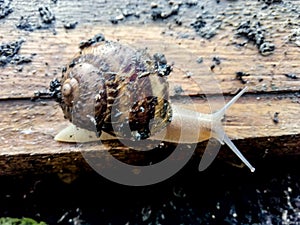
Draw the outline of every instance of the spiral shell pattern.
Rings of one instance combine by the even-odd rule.
[[[169,100],[168,91],[168,84],[166,76],[171,72],[171,68],[167,63],[162,54],[157,54],[152,57],[148,54],[146,50],[136,50],[128,46],[113,42],[105,41],[93,45],[83,49],[76,55],[63,72],[61,82],[61,98],[59,101],[65,117],[77,126],[89,130],[95,131],[99,135],[104,131],[122,138],[144,139],[164,128],[171,121],[172,111]]]

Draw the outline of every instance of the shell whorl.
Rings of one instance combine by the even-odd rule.
[[[169,100],[168,91],[168,84],[165,77],[171,72],[171,68],[167,63],[162,54],[157,54],[152,57],[144,50],[136,50],[124,45],[114,42],[107,41],[98,43],[92,46],[83,49],[80,53],[76,55],[63,73],[61,84],[61,98],[59,101],[64,113],[64,116],[77,126],[89,130],[95,131],[99,135],[103,131],[125,138],[144,139],[164,128],[171,120],[172,112]]]

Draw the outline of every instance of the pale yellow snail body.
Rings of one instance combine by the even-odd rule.
[[[203,114],[192,110],[184,109],[170,103],[168,93],[168,85],[166,77],[171,72],[171,68],[162,54],[156,54],[152,57],[144,50],[136,50],[115,42],[100,42],[83,49],[72,61],[63,73],[62,79],[51,84],[52,90],[56,90],[56,98],[63,110],[65,117],[70,120],[73,124],[63,130],[56,135],[55,140],[65,142],[82,142],[95,141],[101,139],[126,138],[136,140],[151,139],[179,143],[192,143],[201,142],[212,137],[217,139],[221,144],[226,143],[243,162],[253,171],[255,170],[235,146],[224,132],[221,121],[226,111],[246,91],[246,87],[220,110],[212,114]]]

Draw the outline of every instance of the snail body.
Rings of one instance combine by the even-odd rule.
[[[221,109],[214,114],[203,114],[192,110],[184,109],[170,103],[167,78],[172,69],[167,63],[163,54],[156,54],[152,57],[144,50],[136,50],[118,43],[105,41],[83,49],[71,62],[63,72],[62,81],[56,82],[57,98],[65,117],[73,123],[56,135],[55,140],[65,142],[84,142],[102,139],[121,138],[137,140],[152,139],[178,143],[195,143],[204,141],[212,137],[216,138],[221,144],[226,143],[251,170],[255,170],[242,154],[238,150],[225,133],[221,121],[228,108],[235,103],[246,90],[246,87]]]

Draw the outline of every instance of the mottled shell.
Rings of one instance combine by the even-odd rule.
[[[154,133],[164,128],[171,120],[172,113],[168,93],[168,84],[166,80],[166,75],[170,74],[171,68],[167,63],[163,55],[157,54],[152,57],[144,50],[134,50],[128,46],[113,42],[99,42],[92,46],[85,48],[77,55],[73,59],[64,72],[61,81],[61,98],[59,101],[63,110],[64,116],[77,126],[89,130],[95,131],[99,135],[104,131],[117,136],[125,138],[145,139]]]

